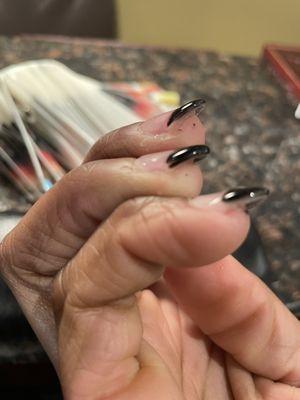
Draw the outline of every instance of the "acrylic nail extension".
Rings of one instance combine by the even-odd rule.
[[[172,168],[179,164],[188,160],[193,160],[194,164],[200,161],[206,157],[209,154],[210,150],[208,146],[204,145],[193,145],[195,146],[191,146],[184,148],[179,149],[169,155],[167,159],[167,164],[168,164],[170,168]]]
[[[191,111],[194,110],[197,112],[201,112],[204,108],[206,103],[204,99],[196,99],[185,104],[178,108],[172,113],[168,122],[167,125],[168,127],[173,122],[178,119],[182,117]]]
[[[243,206],[247,210],[256,206],[260,202],[265,199],[270,193],[268,189],[263,187],[236,187],[238,188],[233,188],[229,190],[223,194],[222,201],[228,204],[235,204]]]
[[[263,187],[237,187],[226,191],[226,192],[203,195],[193,198],[188,202],[193,206],[202,208],[205,207],[210,207],[222,210],[224,211],[232,209],[241,209],[247,212],[250,208],[254,207],[264,200],[265,200],[269,193],[269,190]]]

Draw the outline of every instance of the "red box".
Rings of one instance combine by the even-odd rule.
[[[279,79],[280,83],[286,88],[288,92],[292,94],[300,102],[300,47],[295,46],[295,47],[288,46],[274,45],[265,45],[263,52],[263,58],[269,65],[275,74]]]

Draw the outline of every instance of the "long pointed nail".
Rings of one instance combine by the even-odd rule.
[[[191,160],[196,163],[203,159],[209,154],[209,150],[208,146],[202,145],[197,145],[179,149],[174,152],[167,151],[144,155],[136,159],[135,163],[137,166],[149,171],[162,170],[174,167],[179,164],[186,161]]]
[[[205,207],[216,207],[224,210],[233,209],[237,208],[242,209],[247,212],[251,208],[256,206],[260,202],[266,199],[269,193],[269,190],[263,187],[236,187],[238,188],[233,188],[225,192],[203,195],[196,197],[190,200],[190,204],[194,206],[202,208]]]
[[[204,145],[193,145],[195,146],[191,146],[179,149],[169,155],[167,159],[167,162],[170,168],[172,168],[179,164],[188,160],[193,160],[194,164],[200,161],[206,157],[210,152],[210,150],[208,146]]]
[[[238,188],[233,188],[229,190],[223,194],[222,201],[228,204],[237,204],[243,206],[247,210],[256,206],[260,202],[266,199],[270,192],[267,188],[261,187],[236,187]]]
[[[175,110],[171,115],[167,124],[168,127],[173,122],[178,119],[182,117],[188,113],[194,110],[196,113],[200,113],[204,108],[206,103],[204,99],[196,99],[185,104]]]

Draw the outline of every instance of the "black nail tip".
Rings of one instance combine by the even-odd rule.
[[[238,188],[233,188],[224,193],[222,200],[227,203],[236,202],[242,202],[246,207],[248,209],[254,206],[259,202],[263,200],[268,196],[270,192],[267,188],[261,187],[236,187]]]
[[[189,112],[193,110],[197,110],[200,112],[204,109],[206,102],[204,99],[197,99],[186,103],[178,108],[172,113],[168,122],[167,125],[168,126],[173,122],[178,119],[180,118]]]
[[[179,149],[174,152],[168,156],[167,160],[167,164],[168,162],[170,168],[172,168],[179,164],[188,160],[193,160],[194,164],[200,161],[206,157],[210,152],[210,150],[208,146],[204,145],[193,145],[195,146],[191,146]]]

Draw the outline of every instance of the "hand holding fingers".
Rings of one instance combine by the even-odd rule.
[[[184,152],[164,152],[137,158],[94,161],[83,165],[66,176],[51,190],[37,202],[14,230],[9,234],[1,244],[1,267],[2,273],[19,301],[27,317],[53,361],[57,358],[55,342],[55,329],[51,304],[49,299],[52,280],[56,273],[67,264],[94,231],[117,206],[128,199],[143,195],[178,196],[195,196],[200,192],[202,180],[200,169],[192,163],[207,154],[207,146],[199,145],[195,148],[186,148]],[[176,160],[177,168],[170,168]],[[178,165],[180,160],[183,165]]]
[[[265,318],[264,324],[239,326],[238,318],[246,310],[238,304],[248,304],[238,284],[230,286],[234,273],[225,281],[223,270],[233,263],[226,256],[236,249],[246,235],[249,223],[248,216],[240,209],[244,197],[250,193],[248,189],[189,200],[200,192],[201,184],[201,172],[188,160],[197,161],[205,155],[203,128],[198,117],[202,106],[201,102],[193,102],[172,113],[167,113],[149,121],[120,129],[106,136],[95,145],[82,166],[68,175],[33,208],[20,225],[2,245],[2,256],[15,264],[14,274],[6,274],[25,311],[46,347],[51,343],[50,355],[56,347],[56,326],[60,344],[60,373],[67,398],[93,397],[106,398],[111,395],[115,398],[153,398],[153,383],[161,392],[167,381],[169,390],[163,393],[163,399],[170,395],[170,388],[176,388],[162,357],[145,340],[143,322],[140,313],[139,292],[156,282],[163,275],[164,267],[168,266],[165,278],[179,302],[195,320],[198,326],[210,335],[211,339],[251,371],[260,354],[262,360],[259,373],[272,378],[287,371],[276,367],[287,351],[279,351],[271,340],[270,347],[267,340],[266,353],[259,354],[259,344],[252,335],[256,328],[264,339],[271,322]],[[297,384],[297,368],[288,361],[288,373],[281,378],[283,382]],[[243,335],[254,348],[253,359],[243,347],[239,338]],[[248,289],[251,282],[236,268],[232,270]],[[230,329],[222,325],[231,320],[237,340],[233,343]],[[12,245],[22,249],[22,257],[12,258]],[[279,346],[287,344],[271,332],[271,336]],[[199,316],[199,312],[206,304],[211,312]],[[49,296],[54,288],[54,311]],[[125,390],[126,397],[116,394],[117,389]],[[256,191],[252,191],[248,199],[255,200]],[[287,321],[290,331],[295,333],[294,325]],[[258,304],[251,298],[249,309]],[[260,321],[260,310],[252,314]],[[268,365],[264,361],[265,354],[270,355]],[[276,333],[282,328],[282,321],[275,329]],[[26,239],[29,235],[34,239],[30,244]],[[195,307],[195,301],[202,301],[201,306]],[[275,367],[270,374],[270,363]],[[152,390],[146,393],[147,384]],[[144,304],[148,297],[142,295]],[[53,312],[57,321],[55,326]]]
[[[91,151],[89,161],[63,178],[55,187],[40,199],[1,244],[0,253],[1,261],[0,265],[2,274],[14,293],[40,340],[55,364],[57,360],[57,351],[55,327],[51,301],[51,285],[54,274],[73,257],[86,240],[109,213],[123,201],[136,196],[148,195],[177,196],[192,196],[198,194],[201,187],[201,175],[199,169],[188,166],[184,173],[181,166],[171,170],[162,161],[162,156],[155,155],[147,161],[143,159],[136,163],[134,159],[152,152],[173,151],[179,147],[194,144],[204,144],[204,130],[197,115],[202,108],[201,101],[182,113],[170,124],[171,112],[148,121],[123,128],[102,138]],[[97,161],[101,158],[125,157],[131,158],[116,161],[110,160]],[[158,171],[164,167],[166,171]]]
[[[151,174],[153,171],[168,170],[165,161],[169,152],[161,153],[165,150],[174,151],[182,145],[189,148],[191,144],[203,145],[205,138],[204,128],[198,117],[205,102],[200,99],[189,103],[172,112],[168,112],[144,122],[121,128],[116,131],[106,135],[95,144],[83,165],[69,174],[36,204],[2,245],[2,251],[8,259],[7,252],[12,255],[22,253],[26,258],[21,257],[21,264],[17,259],[6,260],[26,270],[26,259],[29,259],[29,269],[38,263],[40,272],[50,273],[49,268],[54,271],[62,267],[68,258],[72,257],[105,216],[116,207],[119,203],[135,196],[150,195],[192,196],[199,193],[201,186],[201,177],[198,170],[199,184],[195,183],[196,172],[189,174],[186,180],[177,181],[175,172],[173,176],[174,180],[167,185],[164,181],[163,174]],[[131,156],[131,160],[121,162],[97,161],[102,158],[118,158]],[[142,173],[148,171],[148,178],[143,184]],[[133,157],[140,158],[140,162],[134,163]],[[152,182],[156,181],[155,188],[150,182],[153,175]],[[31,235],[30,243],[24,239]],[[14,247],[18,247],[18,251],[9,250]],[[154,152],[153,156],[141,157]],[[184,184],[178,192],[179,184]],[[41,258],[46,259],[45,264]],[[202,150],[208,151],[203,146]]]
[[[157,378],[157,366],[163,372],[166,367],[154,352],[142,339],[141,321],[137,304],[135,294],[158,280],[162,274],[164,265],[173,265],[180,268],[204,264],[223,257],[237,247],[246,235],[248,227],[248,217],[241,209],[221,204],[210,209],[203,204],[195,206],[185,199],[138,198],[124,203],[99,227],[69,264],[58,274],[55,283],[56,314],[60,322],[61,376],[66,394],[71,390],[81,393],[82,397],[97,393],[100,398],[104,398],[128,387],[132,397],[143,375],[148,381]],[[83,380],[90,382],[89,387],[83,387]],[[214,230],[220,231],[220,235],[213,237]],[[88,366],[82,374],[84,364]],[[223,237],[229,238],[224,243]],[[160,378],[164,379],[164,372]]]

